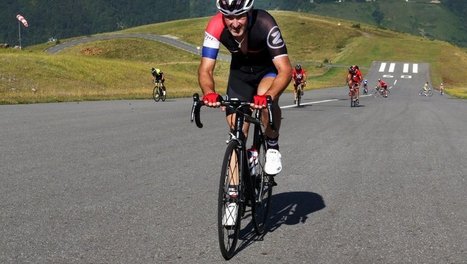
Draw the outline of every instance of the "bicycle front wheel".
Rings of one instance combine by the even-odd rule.
[[[165,88],[161,88],[160,91],[161,96],[161,100],[164,101],[166,100],[166,89]]]
[[[264,168],[266,160],[266,143],[263,136],[258,135],[259,141],[256,147],[258,154],[258,164],[256,174],[252,176],[254,187],[253,185],[254,193],[254,205],[252,208],[252,212],[254,227],[257,235],[261,235],[265,232],[266,228],[267,220],[269,216],[269,212],[271,201],[272,190],[274,183],[273,176],[269,175],[265,173]]]
[[[218,228],[219,244],[222,256],[227,260],[233,257],[238,239],[239,235],[240,225],[243,208],[243,184],[241,181],[243,171],[241,153],[238,142],[233,140],[228,143],[222,166],[218,196]],[[232,194],[229,190],[233,186],[237,186],[237,191],[236,195]]]
[[[302,87],[300,84],[297,88],[296,104],[297,107],[300,107],[301,100],[302,94]]]
[[[158,86],[156,85],[153,89],[153,98],[155,102],[158,102],[160,99],[160,95]]]

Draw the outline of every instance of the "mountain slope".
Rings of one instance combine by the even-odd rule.
[[[199,92],[197,78],[198,56],[179,50],[158,42],[138,39],[119,39],[92,42],[69,48],[55,55],[50,55],[43,52],[44,48],[53,44],[42,45],[24,50],[0,49],[0,103],[17,103],[144,98],[150,99],[152,89],[150,67],[159,66],[166,74],[169,97],[189,96],[194,92]],[[467,68],[467,55],[466,51],[442,41],[434,41],[364,25],[357,27],[351,22],[316,16],[304,13],[279,11],[271,13],[276,17],[288,46],[291,63],[302,63],[310,75],[308,88],[314,89],[328,87],[343,86],[347,66],[353,64],[359,64],[364,71],[371,65],[372,61],[405,61],[431,63],[431,77],[434,84],[444,81],[449,92],[458,91],[460,96],[467,96],[467,72],[456,70]],[[146,25],[125,30],[125,32],[137,32],[172,36],[196,46],[202,43],[208,17]],[[218,91],[224,92],[229,67],[228,63],[218,61],[215,74]]]

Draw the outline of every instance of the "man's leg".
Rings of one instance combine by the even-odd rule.
[[[298,86],[295,82],[294,80],[294,103],[296,103],[297,97],[297,86]]]
[[[359,100],[359,93],[360,95],[359,90],[359,85],[358,85],[356,86],[355,87],[356,95],[356,99]]]
[[[273,107],[273,115],[274,129],[269,125],[268,120],[267,109],[264,113],[262,117],[263,124],[267,127],[265,132],[267,147],[265,170],[266,174],[274,175],[278,174],[282,170],[281,155],[279,151],[279,133],[281,122],[281,110],[279,106],[279,95],[274,98]],[[272,84],[274,80],[274,77],[267,77],[263,78],[258,87],[257,93],[260,95],[265,94]]]

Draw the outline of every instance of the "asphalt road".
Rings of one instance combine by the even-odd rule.
[[[0,263],[218,263],[223,261],[218,248],[216,221],[216,192],[227,132],[222,111],[202,108],[203,130],[189,122],[190,99],[170,99],[164,103],[142,100],[0,106]],[[361,97],[361,107],[351,108],[345,88],[305,91],[304,108],[288,107],[292,102],[292,94],[284,94],[281,103],[284,108],[280,142],[284,169],[277,179],[267,233],[262,242],[250,235],[251,227],[245,220],[240,248],[230,263],[467,263],[467,164],[467,101],[436,94],[431,97],[418,96],[418,91],[428,76],[428,65],[409,65],[409,72],[403,72],[403,63],[396,63],[391,73],[389,62],[383,70],[380,62],[375,62],[367,77],[373,85],[377,78],[384,76],[392,87],[389,98]]]

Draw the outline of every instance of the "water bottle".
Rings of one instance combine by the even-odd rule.
[[[256,169],[256,168],[258,164],[258,153],[256,149],[250,148],[252,149],[247,150],[248,156],[248,162],[250,173],[252,176],[256,175],[257,170]]]

